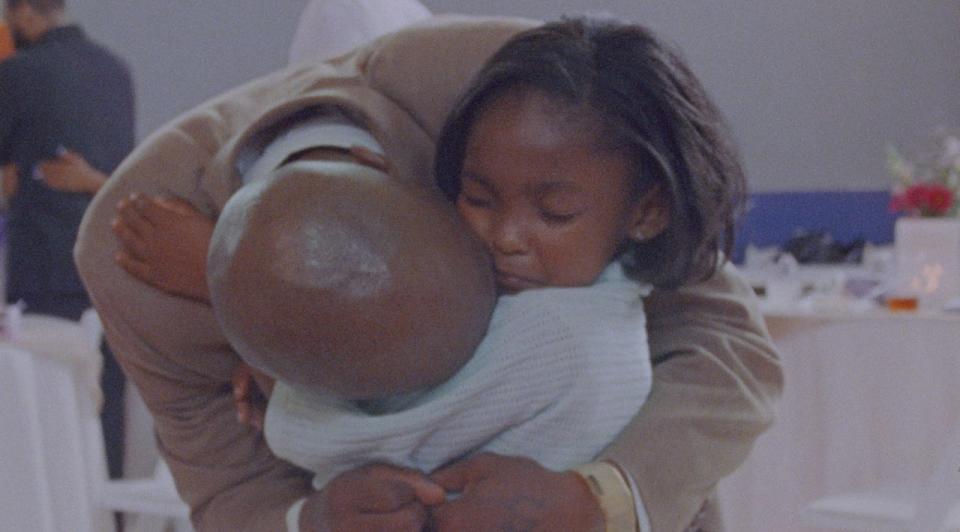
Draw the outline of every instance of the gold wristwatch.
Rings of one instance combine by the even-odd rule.
[[[617,467],[609,462],[600,461],[589,463],[576,467],[572,470],[582,477],[597,500],[604,515],[606,532],[639,532],[639,526],[637,518],[634,497],[628,481]]]

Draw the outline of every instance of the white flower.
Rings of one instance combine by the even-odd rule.
[[[951,168],[960,169],[960,140],[955,136],[948,136],[943,139],[943,151],[940,158],[939,165],[944,168]]]

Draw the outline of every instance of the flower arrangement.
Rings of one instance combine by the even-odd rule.
[[[942,130],[937,135],[935,149],[926,154],[919,164],[910,163],[892,146],[888,147],[887,158],[888,170],[896,180],[891,197],[890,208],[893,212],[922,217],[939,217],[956,216],[958,212],[958,191],[960,191],[960,136]]]

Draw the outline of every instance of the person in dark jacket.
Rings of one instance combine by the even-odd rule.
[[[6,234],[8,247],[7,302],[24,301],[27,312],[48,314],[75,320],[91,305],[72,260],[72,251],[84,212],[102,181],[134,147],[134,98],[130,71],[118,57],[88,38],[82,28],[68,22],[64,0],[5,0],[5,17],[19,52],[0,64],[0,166],[6,169],[4,193],[8,200]],[[103,380],[105,398],[104,425],[111,476],[121,473],[123,425],[122,418],[123,376],[109,352],[105,356]],[[87,163],[87,170],[68,179],[45,179],[41,165],[66,158]]]

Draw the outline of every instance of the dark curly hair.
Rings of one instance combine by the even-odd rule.
[[[670,220],[664,232],[648,240],[624,242],[619,258],[630,277],[667,288],[710,277],[733,246],[735,223],[743,207],[745,180],[740,160],[721,115],[677,52],[664,45],[645,27],[605,19],[570,18],[523,32],[512,38],[485,64],[449,115],[438,141],[435,171],[438,186],[453,202],[459,194],[466,147],[473,125],[487,105],[510,90],[534,90],[547,96],[563,109],[585,108],[597,114],[602,128],[600,146],[626,155],[631,162],[635,197],[657,185],[669,208]]]

